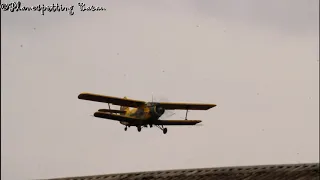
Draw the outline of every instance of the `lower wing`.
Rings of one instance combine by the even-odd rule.
[[[157,102],[159,105],[166,109],[177,110],[207,110],[212,108],[216,106],[216,104],[212,104],[190,103],[183,103],[167,102]]]
[[[158,125],[195,125],[203,121],[199,120],[158,120],[153,124]]]
[[[108,112],[95,112],[94,115],[94,117],[97,117],[107,119],[118,121],[121,121],[131,123],[137,121],[141,120],[140,119],[126,116],[119,115],[107,113]]]

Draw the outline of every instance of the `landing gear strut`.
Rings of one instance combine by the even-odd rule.
[[[141,132],[141,128],[142,130],[141,126],[138,126],[137,128],[138,132]]]
[[[157,127],[163,131],[163,134],[166,134],[167,132],[167,128],[164,128],[163,125],[159,126],[161,125],[156,125],[156,127]]]
[[[127,126],[123,129],[126,131],[127,131]]]

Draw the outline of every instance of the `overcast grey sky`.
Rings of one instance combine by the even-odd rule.
[[[107,8],[106,12],[80,12],[76,1],[48,1],[47,5],[61,2],[65,6],[75,5],[75,13],[72,17],[67,12],[45,13],[44,17],[40,12],[1,12],[1,31],[2,99],[1,144],[2,156],[1,179],[13,180],[72,176],[152,170],[244,165],[317,162],[319,158],[319,8],[318,0],[271,0],[267,1],[245,0],[241,1],[229,0],[146,1],[101,1],[85,1],[84,3]],[[158,129],[143,129],[140,134],[134,127],[125,132],[119,123],[90,117],[95,110],[107,107],[106,104],[77,100],[77,95],[83,91],[121,97],[125,96],[148,101],[153,93],[157,97],[165,97],[171,101],[215,103],[219,106],[207,111],[189,113],[189,119],[203,119],[202,127],[169,127],[167,136]],[[185,112],[179,112],[170,119],[183,118]],[[30,1],[26,5],[37,5],[43,1]]]

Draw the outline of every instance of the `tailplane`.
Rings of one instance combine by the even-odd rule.
[[[125,106],[120,106],[120,110],[123,111],[128,111],[129,109],[129,107]],[[123,99],[127,99],[126,95]],[[124,115],[126,113],[121,113],[121,115]]]

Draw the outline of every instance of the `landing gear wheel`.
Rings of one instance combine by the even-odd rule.
[[[127,131],[127,127],[125,127],[124,130]]]
[[[141,127],[137,127],[138,132],[141,132],[142,127],[141,129]]]
[[[164,134],[168,133],[167,132],[167,128],[164,128],[163,131]]]

